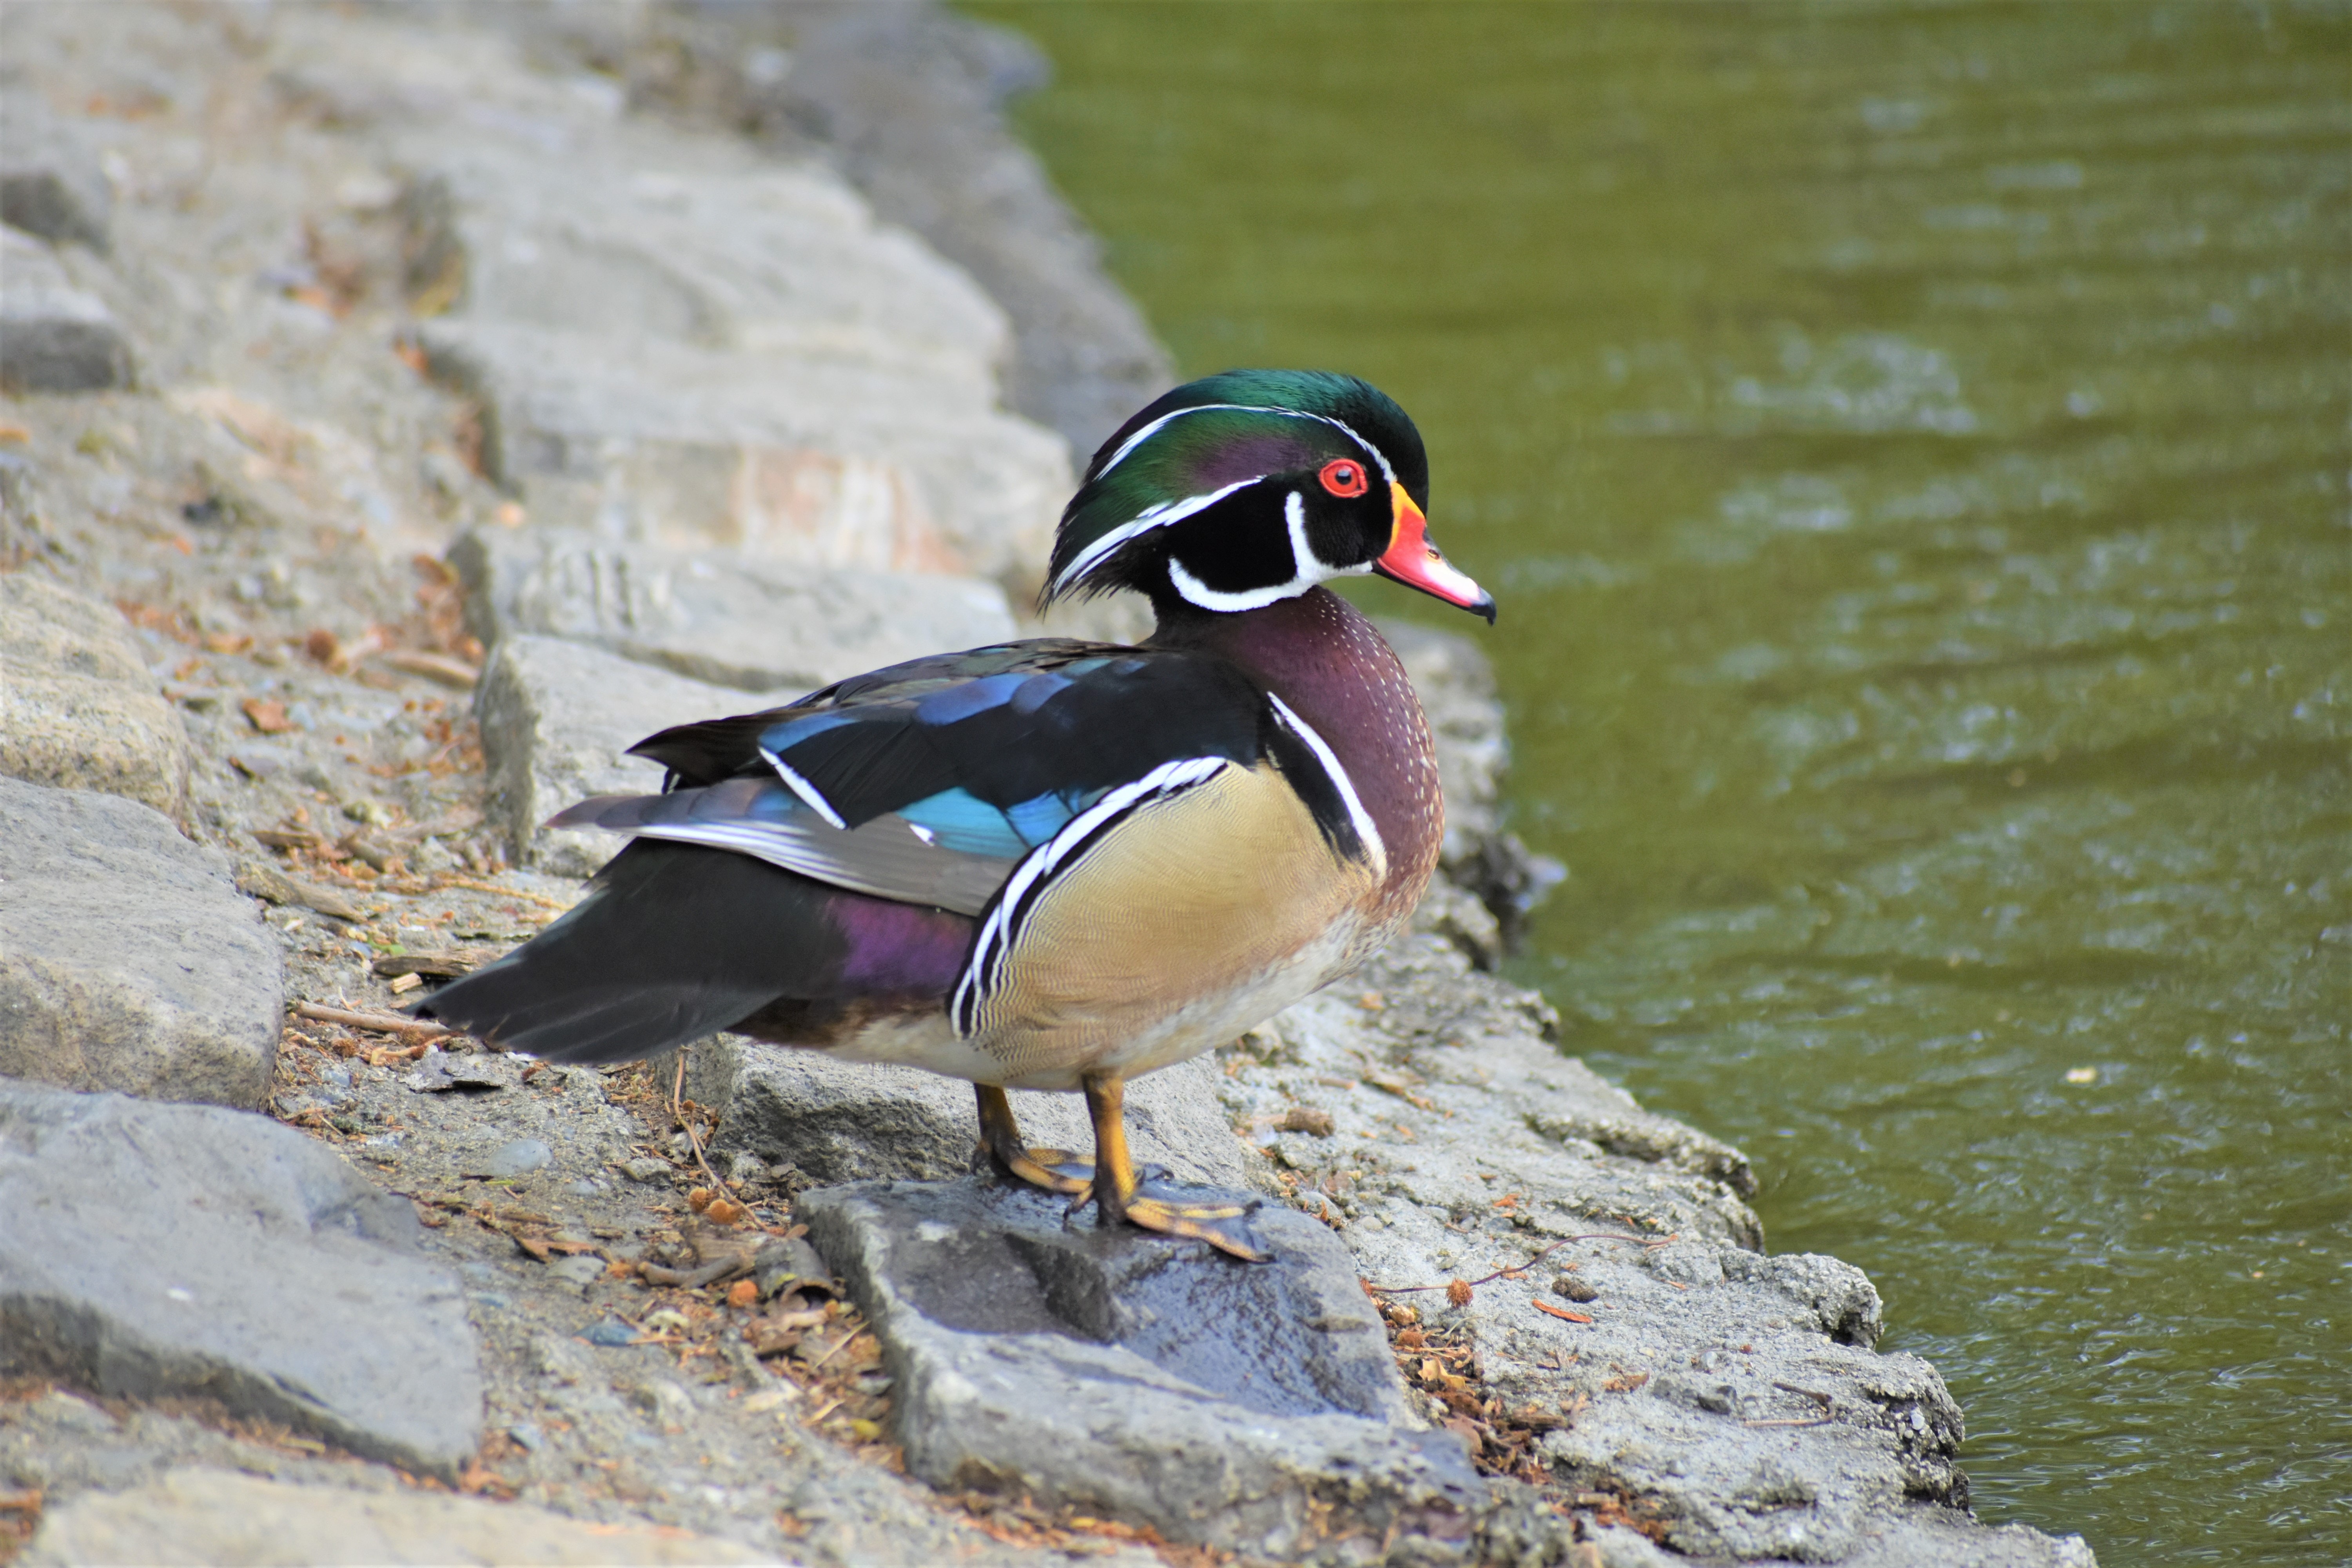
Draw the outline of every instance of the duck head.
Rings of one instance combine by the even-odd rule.
[[[1043,602],[1126,588],[1147,595],[1163,616],[1181,606],[1237,614],[1297,596],[1329,578],[1378,574],[1494,620],[1495,602],[1477,584],[1448,563],[1427,536],[1427,458],[1418,431],[1399,405],[1362,380],[1331,373],[1245,370],[1223,373],[1179,386],[1139,412],[1101,446],[1061,521]]]

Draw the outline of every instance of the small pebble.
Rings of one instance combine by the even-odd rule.
[[[558,1259],[548,1266],[548,1272],[584,1289],[604,1275],[606,1268],[601,1259],[589,1255],[575,1255]]]
[[[509,1427],[508,1434],[511,1439],[527,1451],[537,1452],[544,1447],[546,1440],[543,1431],[534,1423],[518,1423]]]
[[[552,1163],[554,1156],[551,1146],[541,1140],[525,1138],[513,1141],[499,1148],[482,1164],[483,1173],[491,1177],[512,1177],[543,1169]]]
[[[652,1182],[667,1177],[672,1169],[667,1162],[656,1158],[646,1156],[632,1159],[621,1163],[620,1169],[632,1179],[641,1182]]]
[[[1328,1110],[1319,1108],[1299,1105],[1292,1107],[1276,1125],[1277,1131],[1302,1133],[1317,1137],[1330,1137],[1334,1129],[1333,1118]]]
[[[630,1325],[615,1318],[607,1318],[588,1329],[583,1337],[592,1344],[604,1347],[622,1347],[629,1345],[637,1336],[637,1331]]]

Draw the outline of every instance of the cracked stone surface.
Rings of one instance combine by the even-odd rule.
[[[189,763],[187,733],[176,710],[163,697],[118,610],[36,577],[0,575],[0,774],[61,788],[97,790],[137,800],[168,816],[178,815],[184,801]]]
[[[1483,1490],[1453,1434],[1417,1429],[1378,1318],[1357,1283],[1347,1251],[1315,1220],[1270,1204],[1259,1215],[1272,1263],[1244,1265],[1206,1247],[1066,1218],[1067,1201],[978,1176],[957,1184],[863,1184],[804,1193],[798,1207],[818,1248],[848,1282],[887,1349],[909,1471],[945,1488],[1011,1490],[1150,1523],[1169,1538],[1282,1558],[1335,1558],[1406,1534],[1442,1552],[1465,1547]]]
[[[482,1382],[457,1278],[417,1254],[417,1218],[407,1201],[383,1193],[317,1142],[264,1118],[218,1108],[155,1105],[116,1095],[79,1095],[0,1081],[0,1338],[11,1374],[64,1376],[101,1394],[145,1398],[194,1394],[331,1439],[354,1452],[452,1477],[481,1441]],[[89,1213],[87,1194],[106,1194],[104,1215]]]
[[[283,957],[251,901],[238,892],[220,852],[190,842],[169,820],[147,806],[110,795],[0,780],[0,1073],[79,1089],[114,1089],[157,1098],[253,1106],[266,1094],[277,1049],[284,994]]]
[[[845,567],[815,567],[730,551],[680,552],[604,542],[575,532],[538,530],[520,535],[503,531],[468,534],[451,551],[451,561],[467,583],[468,624],[486,644],[516,634],[562,637],[700,679],[755,692],[794,684],[808,689],[934,651],[1007,640],[1015,624],[1000,587],[974,578]]]

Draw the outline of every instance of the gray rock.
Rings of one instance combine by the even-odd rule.
[[[8,1373],[57,1376],[111,1397],[208,1395],[236,1413],[266,1417],[328,1438],[359,1454],[452,1475],[478,1444],[483,1394],[475,1343],[455,1279],[415,1252],[419,1226],[408,1201],[377,1190],[320,1143],[257,1116],[213,1108],[155,1105],[112,1095],[85,1096],[0,1081],[0,1359]]]
[[[1011,317],[1015,341],[1004,374],[1009,405],[1062,432],[1078,455],[1090,454],[1129,414],[1174,384],[1173,366],[1138,309],[1102,268],[1097,243],[1067,209],[1031,152],[1003,128],[998,102],[1044,80],[1050,68],[1026,39],[934,5],[810,7],[794,18],[794,68],[770,83],[746,79],[743,66],[756,55],[725,35],[700,52],[706,75],[733,86],[732,121],[784,145],[800,126],[823,125],[844,170],[887,219],[910,226],[979,281]],[[721,14],[732,29],[757,28],[761,16]],[[676,47],[669,37],[655,37],[647,47]]]
[[[545,637],[517,636],[501,639],[490,653],[474,700],[488,764],[486,816],[505,836],[513,860],[557,875],[587,876],[617,851],[624,840],[607,833],[543,829],[547,816],[591,795],[656,791],[663,773],[656,764],[625,755],[626,748],[662,729],[693,717],[714,717],[775,705],[800,694],[795,690],[756,696],[700,682],[583,645]]]
[[[803,1194],[799,1207],[817,1247],[845,1281],[884,1343],[894,1379],[894,1417],[911,1472],[944,1489],[1002,1490],[1151,1525],[1168,1538],[1272,1556],[1299,1556],[1420,1537],[1437,1549],[1464,1546],[1484,1491],[1452,1434],[1416,1429],[1383,1334],[1342,1247],[1314,1220],[1272,1205],[1260,1215],[1276,1262],[1244,1266],[1195,1244],[1065,1222],[1066,1202],[987,1177],[949,1184],[868,1184]]]
[[[811,1053],[722,1035],[689,1047],[688,1089],[691,1099],[720,1112],[719,1148],[795,1167],[806,1181],[825,1184],[877,1178],[937,1178],[961,1173],[970,1165],[977,1140],[975,1101],[969,1084],[916,1068],[845,1063]],[[1244,1180],[1244,1153],[1219,1105],[1213,1065],[1205,1057],[1139,1078],[1128,1085],[1126,1109],[1130,1148],[1136,1161],[1164,1165],[1181,1180],[1232,1186]],[[1065,1148],[1091,1158],[1092,1135],[1079,1095],[1015,1089],[1009,1094],[1023,1131],[1031,1146]]]
[[[130,346],[110,310],[100,298],[78,287],[47,246],[0,226],[0,388],[15,393],[91,393],[131,385],[133,374]]]
[[[436,1049],[427,1051],[403,1081],[414,1092],[429,1093],[455,1090],[496,1091],[519,1086],[526,1064],[521,1059],[499,1053],[451,1053]]]
[[[1278,1176],[1331,1213],[1366,1279],[1435,1329],[1469,1332],[1488,1395],[1571,1418],[1542,1440],[1541,1454],[1565,1489],[1629,1496],[1660,1521],[1675,1552],[1708,1559],[2065,1563],[2064,1545],[2031,1532],[2000,1542],[1966,1515],[1967,1480],[1956,1465],[1961,1415],[1932,1367],[1914,1355],[1873,1353],[1885,1321],[1877,1294],[1861,1272],[1832,1258],[1763,1255],[1761,1226],[1741,1200],[1756,1184],[1739,1152],[1644,1110],[1545,1038],[1557,1028],[1541,999],[1474,971],[1458,946],[1426,931],[1400,940],[1353,978],[1288,1010],[1234,1047],[1216,1082],[1229,1113],[1259,1140]],[[1329,1117],[1326,1137],[1283,1131],[1293,1109],[1306,1105]],[[1600,1560],[1653,1563],[1629,1534]],[[1538,1300],[1589,1316],[1582,1324],[1538,1310]],[[1484,1279],[1457,1308],[1443,1288]]]
[[[996,408],[996,365],[1009,345],[1003,314],[967,277],[904,233],[876,225],[864,201],[821,164],[793,164],[616,114],[619,99],[543,90],[493,115],[467,112],[484,85],[454,79],[440,51],[387,30],[371,58],[312,58],[286,68],[286,85],[346,121],[376,120],[390,161],[416,173],[404,202],[408,289],[427,320],[419,332],[436,374],[483,404],[489,470],[541,523],[596,529],[609,537],[683,547],[722,545],[804,564],[928,570],[1033,581],[1041,571],[1071,468],[1060,437]]]
[[[0,575],[0,774],[61,788],[99,790],[135,799],[172,816],[181,810],[189,766],[188,742],[181,718],[162,694],[117,610],[28,574]]]
[[[528,1505],[405,1489],[367,1491],[292,1484],[220,1470],[184,1467],[129,1492],[86,1493],[47,1513],[22,1562],[29,1568],[105,1563],[197,1565],[234,1563],[261,1568],[300,1568],[313,1564],[750,1564],[779,1561],[733,1542],[671,1528],[625,1526],[572,1519]]]
[[[0,99],[0,222],[56,243],[79,242],[102,252],[108,247],[113,196],[104,174],[88,145],[48,113],[37,95],[18,89]]]
[[[717,549],[693,552],[605,543],[579,533],[501,531],[469,533],[451,550],[450,560],[467,584],[469,626],[488,645],[517,634],[557,637],[585,643],[692,678],[751,691],[813,687],[924,654],[1004,640],[1014,635],[1014,624],[1001,588],[970,578],[799,565]]]
[[[84,1089],[115,1089],[153,1098],[256,1106],[268,1091],[284,1014],[283,950],[248,900],[238,894],[218,851],[195,846],[152,808],[113,795],[0,781],[0,1075]]]

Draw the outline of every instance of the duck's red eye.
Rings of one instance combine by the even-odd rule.
[[[1323,466],[1319,474],[1320,482],[1330,494],[1342,498],[1351,498],[1365,494],[1368,485],[1364,471],[1359,463],[1347,459],[1336,459]]]

